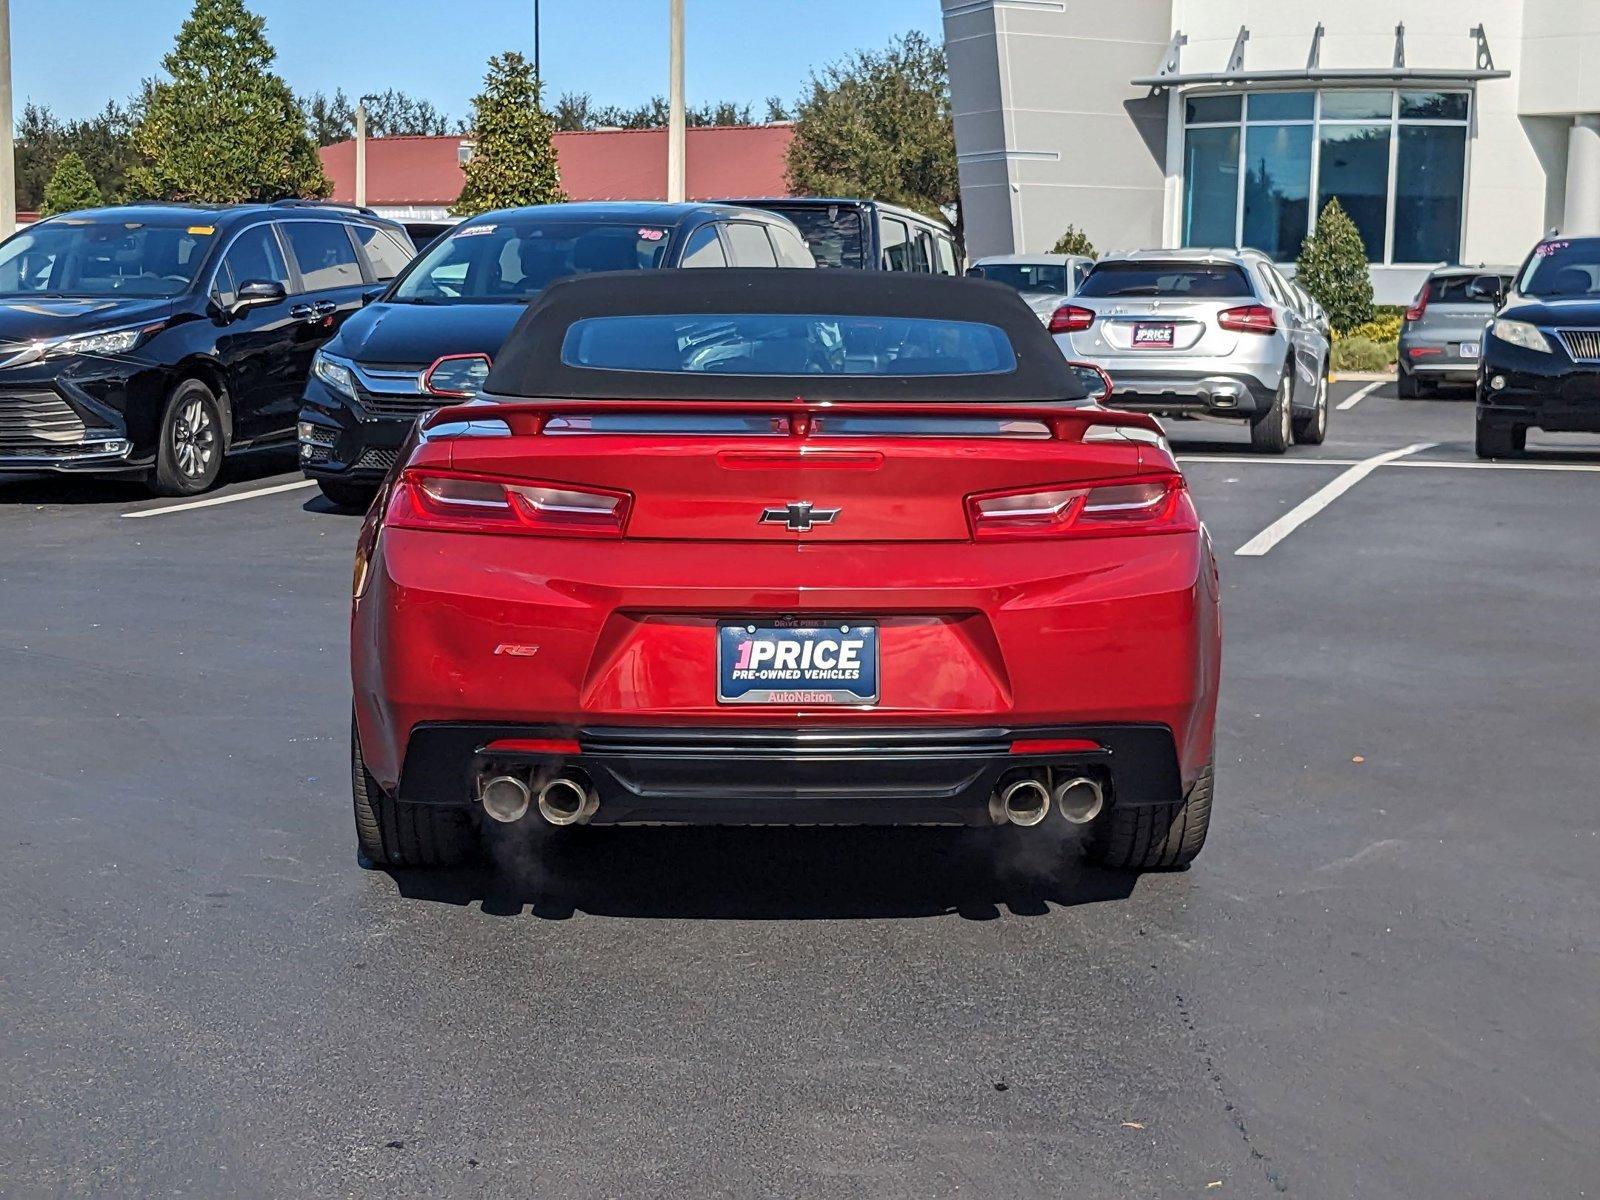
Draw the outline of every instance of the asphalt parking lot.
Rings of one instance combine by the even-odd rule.
[[[233,468],[214,505],[174,508],[129,486],[57,480],[0,483],[0,1194],[1030,1197],[1581,1197],[1600,1182],[1600,809],[1596,802],[1600,440],[1533,436],[1525,461],[1475,463],[1468,401],[1398,401],[1390,384],[1333,413],[1328,443],[1273,460],[1250,455],[1244,428],[1184,422],[1171,431],[1222,558],[1227,633],[1213,840],[1190,871],[1129,878],[1080,865],[1066,835],[915,830],[597,830],[541,860],[503,853],[504,870],[390,875],[356,868],[348,797],[346,599],[356,519],[327,508],[278,458]],[[1402,449],[1341,492],[1348,471]],[[1346,405],[1364,384],[1338,383],[1332,398]]]

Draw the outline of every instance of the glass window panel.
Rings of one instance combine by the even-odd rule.
[[[1239,121],[1241,114],[1241,97],[1237,95],[1214,95],[1210,96],[1191,96],[1186,99],[1186,122],[1197,123]]]
[[[1239,128],[1194,128],[1187,132],[1184,171],[1185,184],[1184,246],[1231,246],[1235,245],[1238,181]]]
[[[1322,113],[1323,120],[1368,119],[1387,119],[1391,117],[1393,92],[1385,90],[1365,90],[1345,91],[1332,90],[1323,92]]]
[[[1332,197],[1338,199],[1361,233],[1370,262],[1382,262],[1384,253],[1388,184],[1390,129],[1388,125],[1323,126],[1320,131],[1318,213]]]
[[[1308,230],[1312,129],[1309,125],[1252,125],[1246,132],[1243,244],[1261,250],[1276,261],[1289,261],[1295,259]]]
[[[1248,119],[1252,121],[1275,120],[1309,120],[1313,117],[1314,105],[1314,94],[1310,92],[1264,92],[1251,95],[1248,101]]]
[[[1395,262],[1459,261],[1466,128],[1462,126],[1404,126],[1399,133],[1393,257]]]
[[[1466,121],[1468,114],[1468,97],[1466,93],[1430,92],[1401,92],[1400,97],[1400,118]]]

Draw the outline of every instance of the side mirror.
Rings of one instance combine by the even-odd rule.
[[[388,289],[389,285],[386,283],[366,289],[361,295],[361,305],[364,307],[379,299]]]
[[[983,278],[984,276],[981,267],[971,266],[965,272],[965,276],[973,278]]]
[[[1501,277],[1496,275],[1481,275],[1473,279],[1467,286],[1466,293],[1470,299],[1491,302],[1497,309],[1505,298],[1505,285]]]
[[[1099,367],[1089,363],[1068,361],[1068,368],[1084,387],[1087,401],[1098,404],[1104,403],[1111,394],[1111,380]]]
[[[279,303],[287,298],[286,288],[278,281],[250,280],[241,284],[233,301],[228,310],[230,316],[237,316],[250,309]]]

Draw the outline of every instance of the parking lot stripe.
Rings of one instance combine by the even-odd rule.
[[[1235,551],[1236,556],[1264,556],[1291,533],[1316,515],[1378,468],[1419,451],[1433,447],[1436,443],[1422,442],[1380,454],[1356,463],[1309,497],[1283,515]]]
[[[1256,465],[1301,465],[1324,466],[1352,466],[1364,460],[1351,458],[1303,457],[1296,458],[1282,457],[1266,457],[1252,454],[1224,455],[1196,454],[1198,455],[1176,455],[1179,463],[1222,463]]]
[[[1600,473],[1600,463],[1562,463],[1483,461],[1454,461],[1419,459],[1411,459],[1390,464],[1397,467],[1438,468],[1461,468],[1479,470],[1541,471],[1549,472]]]
[[[300,480],[274,486],[155,508],[121,513],[123,518],[145,518],[243,501],[269,495],[317,486],[315,480]]]
[[[1388,380],[1380,380],[1368,384],[1337,404],[1337,410],[1346,410],[1354,408],[1362,399],[1388,382]]]

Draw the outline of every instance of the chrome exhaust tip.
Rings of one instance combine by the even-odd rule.
[[[480,789],[480,798],[486,813],[499,823],[513,823],[523,818],[528,812],[533,797],[527,783],[517,777],[509,775],[501,775],[484,779]]]
[[[1104,795],[1101,785],[1095,780],[1085,777],[1075,777],[1058,784],[1053,793],[1053,801],[1063,818],[1070,823],[1078,825],[1091,823],[1100,813],[1104,806]]]
[[[1008,784],[996,792],[990,803],[991,818],[996,824],[1007,823],[1025,827],[1037,826],[1048,814],[1051,802],[1050,790],[1040,780],[1032,778],[1020,778]]]
[[[582,780],[569,775],[562,775],[550,780],[539,791],[537,803],[541,816],[552,825],[563,826],[587,823],[599,808],[598,794]]]

